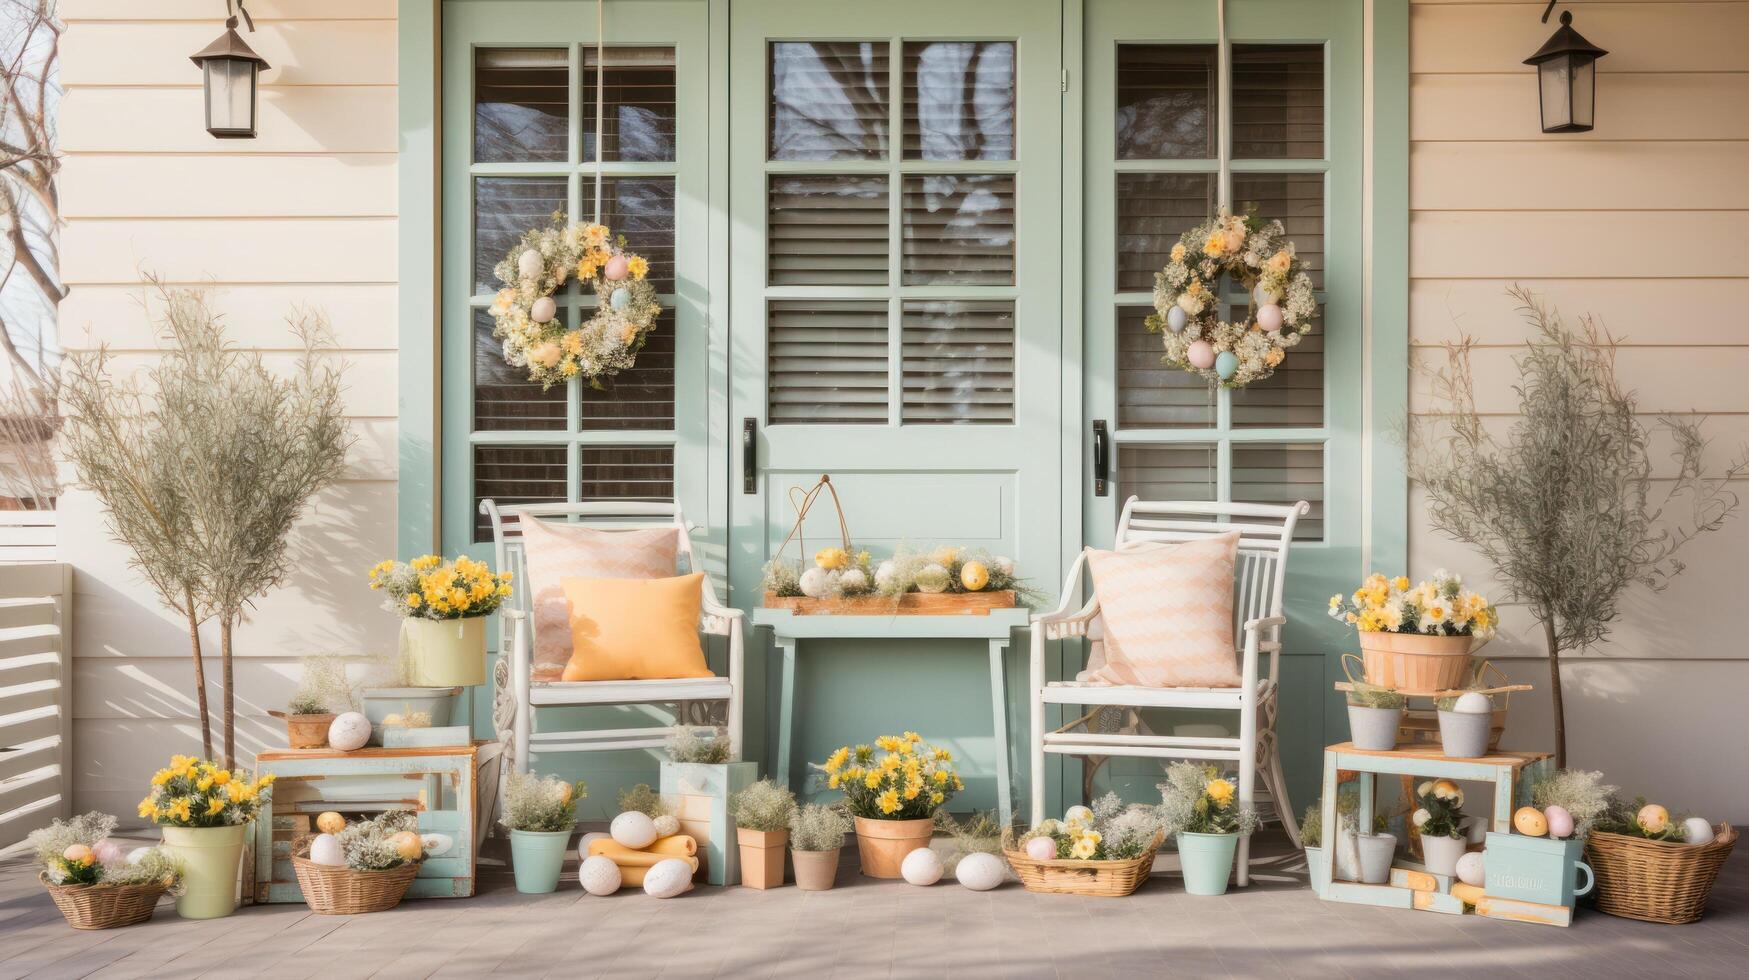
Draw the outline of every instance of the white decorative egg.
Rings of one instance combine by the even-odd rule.
[[[556,315],[556,303],[551,296],[543,296],[536,299],[532,304],[528,318],[535,323],[546,323],[554,319]]]
[[[671,898],[680,895],[691,887],[693,872],[692,866],[689,862],[676,858],[670,858],[657,863],[647,871],[644,881],[644,891],[651,896],[660,899]]]
[[[610,834],[614,841],[625,847],[633,849],[643,849],[656,840],[658,835],[654,821],[648,815],[638,811],[628,811],[620,814],[613,819],[610,826]]]
[[[861,568],[850,568],[841,572],[839,578],[839,588],[845,592],[863,592],[868,590],[870,584],[866,574]]]
[[[1484,852],[1471,851],[1465,853],[1457,860],[1455,870],[1456,875],[1463,883],[1475,886],[1482,886],[1485,881],[1485,875]]]
[[[1014,571],[1015,565],[1013,559],[1007,556],[996,556],[993,560],[993,564],[1003,575],[1012,575]]]
[[[596,896],[603,896],[611,894],[618,890],[622,883],[622,874],[618,866],[612,859],[601,854],[584,859],[579,870],[579,882],[586,893]]]
[[[1715,837],[1714,827],[1705,819],[1700,817],[1690,817],[1685,820],[1683,826],[1685,840],[1688,844],[1695,845],[1710,843]]]
[[[1266,303],[1258,308],[1256,313],[1258,325],[1268,332],[1279,332],[1282,328],[1284,321],[1283,309],[1274,303]]]
[[[878,589],[887,590],[893,586],[898,571],[893,561],[887,560],[882,562],[877,566],[874,579],[875,585]]]
[[[518,258],[518,271],[521,277],[529,279],[537,278],[543,270],[544,264],[540,252],[535,249],[531,248],[523,251]]]
[[[1063,823],[1068,824],[1077,824],[1084,827],[1091,826],[1093,819],[1093,813],[1087,806],[1077,805],[1069,808],[1065,813]]]
[[[1548,825],[1548,837],[1558,839],[1563,839],[1571,836],[1575,829],[1575,820],[1567,809],[1558,805],[1550,805],[1544,809],[1544,815]]]
[[[946,568],[938,563],[932,563],[925,566],[915,574],[915,583],[919,592],[933,594],[944,592],[948,587],[950,577]]]
[[[680,829],[678,818],[670,814],[664,814],[653,818],[653,825],[659,838],[669,837],[679,833]]]
[[[1453,707],[1454,711],[1461,713],[1480,713],[1492,711],[1492,705],[1487,696],[1477,692],[1471,691],[1458,697]]]
[[[984,853],[975,853],[964,856],[958,863],[955,874],[956,878],[960,884],[974,891],[987,891],[995,888],[1001,884],[1005,876],[1005,867],[1003,861],[994,854]]]
[[[154,849],[152,846],[144,846],[131,849],[126,856],[126,862],[130,865],[136,865],[142,861],[148,852]]]
[[[1036,861],[1043,861],[1056,859],[1057,849],[1055,842],[1051,837],[1033,837],[1028,840],[1025,849],[1028,857]]]
[[[905,881],[913,885],[922,886],[932,885],[939,881],[944,871],[941,859],[931,848],[926,846],[914,849],[906,855],[901,864],[901,874]]]
[[[454,845],[454,840],[450,835],[442,833],[426,833],[420,835],[423,850],[427,858],[438,857],[450,851]]]
[[[800,575],[798,583],[800,589],[804,595],[814,598],[828,598],[832,593],[833,580],[829,571],[817,566],[806,570]]]
[[[313,840],[310,850],[310,860],[317,864],[328,866],[343,866],[345,862],[343,851],[337,839],[334,835],[324,833],[319,835]]]
[[[372,733],[371,722],[362,712],[346,712],[339,715],[331,722],[328,734],[328,744],[333,748],[343,751],[351,751],[364,747],[368,742]]]
[[[605,832],[597,831],[593,831],[583,835],[579,840],[578,849],[580,859],[585,858],[589,855],[589,846],[594,840],[601,839],[612,839],[611,835]]]

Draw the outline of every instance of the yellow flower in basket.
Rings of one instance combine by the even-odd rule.
[[[844,569],[849,563],[849,556],[846,550],[840,547],[828,547],[818,551],[815,556],[816,566],[829,571]]]

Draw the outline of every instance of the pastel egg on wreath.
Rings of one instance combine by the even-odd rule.
[[[343,851],[336,837],[330,834],[320,834],[312,842],[310,849],[310,860],[314,863],[326,866],[338,867],[346,864]]]
[[[690,889],[694,870],[692,864],[687,861],[676,858],[670,858],[658,862],[646,872],[643,886],[646,893],[652,897],[662,899],[675,897]]]
[[[1190,344],[1187,353],[1187,360],[1193,367],[1203,370],[1211,368],[1215,362],[1215,352],[1213,346],[1205,340],[1197,340]]]
[[[333,811],[327,811],[320,814],[316,819],[315,823],[318,830],[323,833],[337,834],[346,826],[346,821],[340,813]]]
[[[1056,842],[1049,836],[1038,836],[1028,840],[1025,847],[1025,851],[1028,857],[1036,861],[1055,860],[1057,853]]]
[[[545,323],[551,321],[556,315],[557,309],[555,300],[549,296],[543,296],[536,299],[530,308],[529,319],[536,323]]]
[[[1222,351],[1216,356],[1214,368],[1218,376],[1224,380],[1230,379],[1237,373],[1239,362],[1238,356],[1229,351]]]
[[[1564,839],[1572,835],[1575,829],[1575,821],[1570,812],[1566,808],[1559,805],[1550,805],[1544,809],[1544,814],[1547,824],[1547,833],[1549,837],[1557,839]]]
[[[364,747],[368,742],[372,733],[371,722],[363,713],[354,711],[340,714],[329,724],[328,743],[332,748],[343,751],[351,751]]]
[[[955,877],[960,884],[974,891],[988,891],[1002,884],[1006,871],[1003,861],[994,854],[979,852],[967,855],[960,860],[955,871]]]
[[[629,306],[631,299],[629,291],[623,288],[617,288],[610,294],[609,301],[609,305],[616,311],[622,311]]]
[[[637,850],[643,849],[657,839],[657,832],[652,818],[641,811],[626,811],[615,817],[610,825],[610,833],[614,841],[622,846]]]
[[[1168,309],[1166,316],[1166,324],[1171,333],[1179,333],[1188,325],[1189,315],[1180,307],[1175,305]]]
[[[622,883],[622,874],[617,864],[609,857],[602,855],[595,855],[584,859],[579,870],[579,881],[584,891],[593,896],[603,896],[612,894],[619,889]]]
[[[1260,283],[1252,290],[1252,298],[1256,306],[1260,307],[1279,302],[1280,294],[1269,288],[1264,283]]]
[[[1713,827],[1704,817],[1689,817],[1684,821],[1683,828],[1685,842],[1694,846],[1711,842],[1715,837],[1715,831]]]
[[[1477,886],[1483,885],[1485,880],[1485,860],[1483,852],[1471,851],[1461,856],[1456,863],[1455,873],[1458,878],[1466,884]]]
[[[932,886],[941,879],[944,869],[940,857],[930,848],[925,846],[917,848],[908,853],[901,863],[901,875],[907,883],[917,886]]]
[[[1273,303],[1266,303],[1257,309],[1257,322],[1266,332],[1278,332],[1283,328],[1284,318],[1282,307]]]
[[[525,250],[519,255],[517,266],[520,276],[527,279],[533,279],[538,277],[544,269],[544,264],[540,251],[530,248]]]
[[[604,268],[603,273],[604,277],[611,281],[617,281],[625,279],[629,274],[629,265],[627,257],[622,254],[616,254],[609,259]]]

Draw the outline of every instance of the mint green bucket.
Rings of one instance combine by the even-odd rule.
[[[161,828],[164,847],[181,863],[184,894],[176,900],[177,912],[182,918],[207,919],[229,916],[237,907],[237,896],[246,824],[218,827],[187,827],[165,826]]]
[[[1176,836],[1186,892],[1193,895],[1218,896],[1226,892],[1232,868],[1237,842],[1237,834],[1206,834],[1181,832]]]
[[[570,831],[542,832],[512,830],[510,834],[514,876],[517,891],[526,894],[542,894],[555,892],[567,854],[570,836]]]

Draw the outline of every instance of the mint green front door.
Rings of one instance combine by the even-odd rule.
[[[1311,503],[1288,560],[1280,742],[1291,794],[1302,809],[1314,793],[1337,638],[1323,607],[1332,591],[1345,591],[1359,568],[1361,539],[1362,237],[1361,0],[1229,0],[1224,46],[1214,4],[1203,0],[1087,0],[1084,32],[1084,214],[1085,433],[1103,425],[1112,449],[1106,485],[1084,484],[1083,531],[1089,546],[1108,547],[1125,498]],[[1211,388],[1202,378],[1161,364],[1161,339],[1144,331],[1155,274],[1182,232],[1223,207],[1281,220],[1318,286],[1323,318],[1270,379],[1237,392]],[[1134,794],[1157,782],[1157,769],[1114,762],[1112,780]],[[1160,726],[1195,726],[1200,719],[1184,716],[1151,720]]]
[[[744,608],[760,604],[760,568],[776,551],[794,520],[789,491],[831,474],[855,544],[883,557],[901,544],[974,546],[1013,557],[1021,574],[1053,593],[1060,576],[1061,330],[1061,9],[1055,2],[894,0],[880,3],[735,3],[730,10],[731,421],[737,433],[730,498],[732,599]],[[811,643],[797,682],[796,757],[819,760],[836,744],[868,741],[884,731],[917,730],[967,760],[971,804],[991,808],[996,759],[983,646],[867,640]],[[837,540],[837,520],[824,502],[806,527],[806,553]],[[777,724],[759,701],[750,699],[747,717]]]

